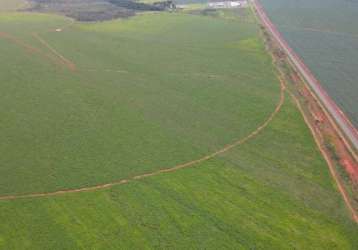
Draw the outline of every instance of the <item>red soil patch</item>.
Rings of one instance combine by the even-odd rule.
[[[279,70],[284,77],[293,83],[295,95],[289,91],[291,96],[295,101],[304,118],[305,121],[311,131],[316,143],[327,163],[331,174],[336,183],[338,188],[347,207],[351,213],[354,221],[358,222],[357,208],[354,200],[356,191],[358,190],[357,179],[358,174],[357,157],[355,152],[342,134],[335,121],[328,112],[315,93],[304,80],[307,77],[313,80],[315,86],[328,104],[335,112],[339,114],[338,118],[343,120],[352,133],[353,137],[357,136],[357,132],[345,116],[321,87],[319,83],[308,68],[290,47],[267,16],[258,0],[253,0],[253,3],[263,27],[269,34],[264,33],[266,37],[268,45],[272,51],[282,50],[287,53],[273,53],[274,59],[287,65],[291,65],[291,74],[285,72],[278,62],[277,64]],[[350,178],[351,182],[347,184],[337,172],[336,167],[343,167]],[[345,184],[350,185],[353,190],[352,199],[348,194],[345,188]],[[295,70],[302,70],[300,74]],[[299,66],[295,66],[298,61]],[[304,105],[300,105],[300,100]]]
[[[349,159],[345,158],[340,161],[341,163],[345,168],[347,172],[350,176],[352,180],[356,183],[358,183],[358,170],[357,172],[358,167],[356,163],[353,162]]]

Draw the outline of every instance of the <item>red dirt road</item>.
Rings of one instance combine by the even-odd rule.
[[[302,61],[288,45],[268,18],[258,0],[252,0],[259,19],[267,31],[269,31],[279,47],[285,51],[291,63],[298,71],[301,75],[293,74],[291,78],[297,85],[300,81],[300,75],[307,81],[303,81],[304,87],[298,90],[299,94],[305,98],[305,109],[301,106],[300,102],[293,93],[289,92],[300,110],[307,125],[311,131],[317,145],[320,151],[327,163],[331,174],[346,205],[351,214],[354,221],[358,223],[358,216],[356,211],[336,169],[334,156],[336,153],[340,160],[340,164],[343,166],[350,177],[354,185],[357,183],[358,169],[355,151],[351,149],[350,145],[342,135],[340,130],[331,117],[331,114],[336,121],[336,117],[326,110],[326,103],[321,100],[322,96],[327,101],[331,108],[335,109],[341,112],[335,104],[320,86],[318,81],[312,74]],[[329,152],[325,145],[325,138],[327,135],[331,138],[335,152]],[[350,130],[353,134],[354,141],[356,130],[345,117],[342,112],[341,121],[345,122]],[[310,114],[308,116],[305,110]],[[309,83],[308,86],[304,83]]]
[[[252,0],[255,8],[262,22],[275,39],[280,45],[283,50],[287,53],[292,62],[297,68],[302,75],[318,97],[327,110],[335,120],[338,125],[345,135],[350,141],[353,145],[356,151],[358,149],[358,131],[352,124],[340,108],[336,104],[327,93],[321,86],[319,82],[312,73],[302,60],[291,48],[288,44],[283,38],[274,25],[270,20],[266,14],[262,6],[258,0]]]
[[[175,172],[181,169],[187,168],[194,167],[198,164],[213,158],[226,152],[230,150],[235,147],[243,144],[257,135],[269,125],[269,124],[279,112],[284,103],[285,99],[285,86],[283,81],[280,77],[280,84],[281,88],[280,93],[280,99],[275,109],[263,123],[252,132],[245,137],[225,146],[221,149],[208,155],[202,157],[198,159],[171,167],[148,173],[143,174],[126,179],[115,181],[110,183],[102,184],[94,186],[74,189],[62,190],[51,192],[35,193],[3,196],[0,196],[0,201],[23,199],[28,198],[32,198],[49,197],[61,195],[74,193],[87,192],[99,190],[110,188],[114,186],[126,184],[130,182],[166,173]]]
[[[307,124],[320,151],[327,163],[331,174],[337,185],[337,187],[348,209],[352,216],[353,222],[354,220],[357,224],[358,222],[358,216],[355,209],[352,204],[348,195],[343,185],[339,180],[338,174],[336,172],[334,164],[326,151],[321,144],[319,136],[317,135],[314,127],[312,126],[301,105],[297,98],[289,91],[289,93],[293,100],[295,101],[296,105],[302,114],[306,124]]]

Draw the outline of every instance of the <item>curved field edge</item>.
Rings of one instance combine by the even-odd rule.
[[[275,109],[265,121],[258,127],[246,136],[216,151],[197,159],[168,168],[160,169],[156,171],[142,174],[126,179],[117,180],[113,182],[91,186],[74,189],[60,190],[52,192],[34,193],[4,196],[0,196],[0,200],[11,200],[31,198],[39,198],[48,197],[66,194],[86,192],[97,191],[97,190],[106,189],[116,186],[120,185],[124,185],[132,181],[140,180],[146,178],[159,175],[161,174],[174,172],[182,169],[194,167],[198,165],[203,162],[210,160],[223,154],[245,143],[253,138],[259,134],[264,130],[280,111],[285,100],[285,87],[283,81],[281,81],[280,99]]]
[[[45,43],[76,65],[76,71],[72,72],[44,57],[6,39],[0,39],[3,66],[1,72],[0,112],[4,118],[0,131],[1,138],[0,151],[4,157],[0,158],[0,191],[2,195],[8,195],[74,189],[124,179],[191,161],[212,153],[246,136],[265,121],[274,110],[279,98],[279,81],[275,75],[271,60],[258,36],[256,25],[188,15],[172,14],[145,15],[124,21],[116,21],[90,25],[75,24],[60,32],[51,32],[57,27],[71,24],[70,20],[57,17],[46,22],[48,15],[17,14],[0,17],[0,29],[47,55],[56,56]]]
[[[286,101],[283,109],[266,130],[253,140],[221,156],[201,164],[198,168],[186,169],[173,173],[160,175],[106,190],[88,193],[75,194],[32,200],[0,201],[0,248],[11,249],[80,249],[97,248],[101,249],[160,248],[177,248],[181,249],[200,248],[208,249],[237,248],[293,249],[357,249],[357,227],[352,222],[343,202],[332,181],[325,163],[319,153],[308,130],[297,109],[291,101]]]
[[[355,249],[357,228],[352,221],[321,157],[301,116],[294,104],[288,97],[282,110],[265,131],[250,141],[221,156],[200,164],[197,168],[184,169],[173,173],[156,176],[106,190],[39,199],[30,199],[0,202],[0,246],[15,249],[22,249],[26,247],[40,249],[86,249],[93,247],[101,249],[136,248],[202,248],[207,249],[230,248],[246,248],[285,249],[289,248],[312,249]]]

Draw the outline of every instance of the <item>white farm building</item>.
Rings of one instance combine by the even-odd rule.
[[[225,1],[209,2],[208,5],[209,8],[234,8],[247,7],[248,3],[246,0],[241,0],[239,1]]]

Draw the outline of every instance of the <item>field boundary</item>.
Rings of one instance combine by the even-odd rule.
[[[175,167],[161,169],[156,171],[139,175],[134,176],[130,178],[118,180],[113,182],[86,187],[74,189],[62,190],[50,192],[33,193],[27,194],[14,195],[0,196],[0,201],[19,200],[17,199],[33,198],[50,197],[68,194],[94,191],[111,188],[111,187],[126,184],[138,180],[166,173],[175,172],[182,169],[194,167],[198,164],[213,158],[226,152],[232,149],[237,146],[241,145],[257,135],[268,126],[281,109],[285,101],[285,92],[286,88],[283,80],[279,75],[280,89],[280,97],[278,103],[273,112],[269,116],[262,124],[249,134],[243,138],[225,146],[219,150],[195,160],[174,166]]]
[[[332,156],[324,147],[322,139],[320,137],[323,132],[317,131],[313,128],[313,125],[310,121],[300,102],[296,96],[287,88],[287,91],[295,103],[297,107],[302,115],[305,122],[309,129],[320,152],[327,163],[330,173],[335,182],[340,193],[346,206],[350,213],[354,222],[358,223],[358,216],[354,207],[347,192],[344,187],[336,170]],[[283,44],[278,39],[273,33],[275,28],[268,18],[265,14],[261,6],[257,0],[253,0],[253,8],[257,11],[257,15],[255,15],[260,23],[263,24],[264,29],[270,33],[270,37],[273,37],[276,42],[271,49],[272,51],[275,47],[282,48]],[[307,86],[308,93],[309,93],[315,102],[325,115],[333,129],[338,135],[338,136],[343,142],[346,147],[346,149],[350,154],[353,159],[356,160],[356,156],[345,139],[341,134],[342,133],[326,110],[323,105],[313,91]],[[294,69],[296,68],[296,64],[292,63],[291,57],[287,56],[284,60],[288,63],[288,65]],[[278,64],[277,67],[280,75],[284,78],[286,74]],[[300,74],[303,84],[306,85],[305,79],[304,75]],[[271,54],[275,57],[273,50]],[[316,116],[313,113],[309,115]],[[276,56],[280,57],[280,55],[276,55]],[[288,52],[284,50],[286,53]]]
[[[278,42],[283,51],[285,51],[289,58],[291,62],[303,77],[308,85],[317,97],[323,106],[324,110],[330,114],[339,128],[337,132],[341,134],[343,139],[346,146],[351,152],[357,160],[356,151],[358,148],[358,131],[344,113],[337,105],[328,94],[322,87],[318,80],[313,74],[310,69],[306,66],[302,59],[298,56],[288,44],[268,17],[259,1],[260,0],[252,0],[253,4],[258,16],[260,17],[261,22],[271,34],[274,39]],[[350,142],[346,141],[349,140]]]
[[[337,174],[333,163],[329,156],[322,146],[318,137],[315,132],[304,111],[299,101],[290,90],[286,90],[294,101],[301,114],[313,137],[317,146],[328,165],[329,169],[330,172],[332,176],[345,203],[352,216],[353,220],[357,223],[358,223],[358,216],[350,201],[350,199],[342,184],[341,183]]]

